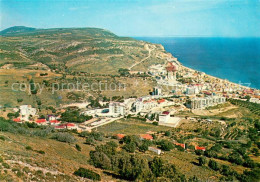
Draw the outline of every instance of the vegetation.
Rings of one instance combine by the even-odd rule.
[[[96,181],[100,181],[101,179],[100,175],[99,174],[92,171],[88,169],[82,168],[80,168],[74,172],[74,175],[80,176],[81,177],[90,179]]]

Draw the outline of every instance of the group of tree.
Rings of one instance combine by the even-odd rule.
[[[63,113],[61,115],[61,120],[67,122],[81,123],[91,119],[94,117],[91,116],[80,114],[79,110],[67,109],[69,110],[67,110]]]
[[[156,157],[149,161],[145,157],[138,154],[133,155],[128,153],[123,150],[119,152],[117,150],[117,144],[113,142],[109,142],[103,145],[96,146],[95,150],[90,152],[90,161],[94,166],[99,168],[114,171],[117,175],[118,173],[122,179],[133,181],[154,181],[158,178],[164,178],[170,180],[174,180],[181,181],[185,180],[185,176],[177,172],[174,165],[163,161],[160,157]],[[131,138],[124,140],[129,142],[129,143],[133,142]]]
[[[85,143],[89,145],[93,145],[97,142],[95,141],[102,141],[104,136],[104,134],[100,132],[96,132],[94,131],[90,132],[86,131],[84,131],[80,133],[79,134],[80,137],[84,137],[86,138],[86,142]]]

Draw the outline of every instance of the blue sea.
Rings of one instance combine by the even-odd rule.
[[[230,81],[254,88],[260,89],[260,38],[210,38],[206,37],[200,38],[184,38],[180,37],[176,38],[170,37],[135,37],[135,39],[147,41],[148,42],[161,44],[165,47],[166,51],[171,53],[175,57],[184,65],[191,68],[204,72],[210,75],[229,80]]]

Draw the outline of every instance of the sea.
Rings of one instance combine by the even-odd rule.
[[[260,38],[230,38],[208,37],[140,37],[133,37],[136,39],[145,41],[153,43],[162,44],[167,52],[169,52],[180,61],[183,65],[205,73],[210,75],[229,80],[229,81],[253,88],[260,89]]]

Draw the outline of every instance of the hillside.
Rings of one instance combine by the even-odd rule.
[[[155,63],[164,63],[166,57],[170,58],[172,55],[167,54],[162,46],[132,39],[133,38],[120,37],[104,29],[92,28],[65,28],[43,29],[37,29],[25,27],[12,27],[0,32],[1,37],[0,38],[1,43],[0,50],[0,66],[8,65],[8,67],[23,68],[32,68],[32,65],[37,65],[38,69],[64,70],[69,71],[81,71],[95,73],[112,73],[117,72],[119,68],[128,68],[144,59],[149,56],[150,57],[141,63],[143,64],[136,64],[138,66],[133,66],[132,70],[145,71],[148,66]]]

